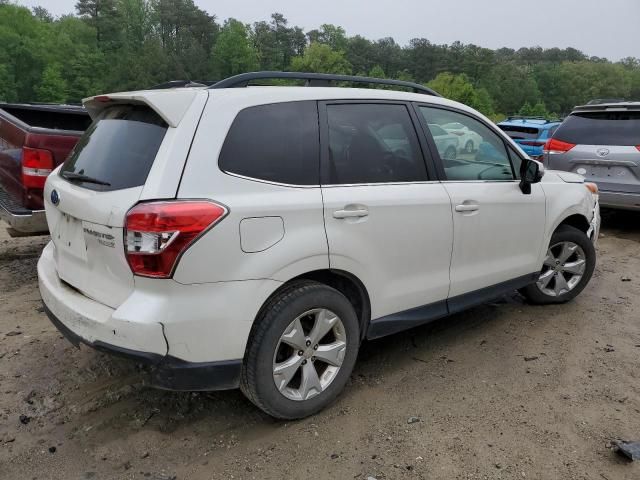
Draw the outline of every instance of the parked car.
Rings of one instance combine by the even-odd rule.
[[[428,127],[438,150],[442,152],[443,159],[452,160],[456,159],[459,145],[459,138],[452,133],[448,132],[441,126],[433,123],[429,123]]]
[[[545,147],[545,161],[549,168],[578,173],[599,186],[601,205],[612,208],[635,210],[640,210],[640,102],[616,102],[610,103],[597,103],[576,107],[555,132]]]
[[[521,147],[524,152],[532,158],[538,160],[542,160],[543,156],[543,149],[546,142],[553,134],[561,122],[540,117],[525,117],[513,116],[497,124],[504,131]]]
[[[534,304],[560,303],[573,299],[588,284],[596,262],[594,243],[600,225],[596,190],[579,175],[547,170],[522,154],[512,140],[473,108],[442,98],[424,86],[400,81],[304,73],[259,72],[232,77],[209,87],[116,93],[88,98],[84,104],[94,120],[67,161],[50,175],[45,185],[45,206],[52,239],[38,261],[39,287],[48,316],[68,339],[151,364],[151,384],[176,391],[240,388],[254,404],[276,418],[297,419],[318,412],[336,398],[350,377],[362,340],[378,338],[432,321],[519,289]],[[434,141],[433,126],[456,121],[475,131],[502,155],[490,163],[445,159],[446,148]],[[311,84],[349,81],[407,87],[416,92],[332,87],[242,87],[262,78],[302,79]]]
[[[442,128],[451,134],[458,136],[458,150],[462,152],[470,154],[479,148],[482,138],[477,133],[458,122],[455,122],[443,125]]]
[[[91,122],[89,115],[81,106],[22,104],[0,104],[0,218],[9,225],[9,233],[13,235],[39,234],[48,232],[42,196],[46,176],[57,166],[63,162],[82,134]]]

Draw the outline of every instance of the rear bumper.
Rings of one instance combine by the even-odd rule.
[[[640,194],[636,193],[623,193],[607,191],[603,191],[599,191],[600,205],[604,207],[618,209],[633,210],[640,211]]]
[[[20,205],[0,186],[0,219],[4,220],[13,230],[19,234],[44,234],[48,232],[48,227],[44,210],[29,210]]]
[[[150,384],[154,387],[171,390],[183,390],[187,391],[232,389],[238,387],[242,363],[241,359],[220,360],[208,362],[191,362],[168,354],[169,350],[169,343],[163,322],[123,317],[115,310],[86,297],[61,281],[56,272],[53,257],[53,246],[50,242],[44,250],[38,264],[39,287],[46,313],[52,322],[69,341],[77,347],[82,343],[98,350],[124,357],[149,366]]]
[[[181,391],[194,391],[221,390],[238,388],[242,364],[242,360],[237,360],[197,363],[184,361],[171,356],[128,349],[113,345],[97,340],[92,342],[78,335],[69,328],[44,304],[45,312],[53,324],[71,343],[77,347],[82,343],[100,351],[129,359],[149,366],[150,382],[152,386],[162,389]]]

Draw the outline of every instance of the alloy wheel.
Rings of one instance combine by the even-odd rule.
[[[347,346],[347,340],[345,328],[340,318],[330,310],[322,308],[317,308],[305,312],[294,319],[288,326],[280,338],[273,357],[273,379],[277,389],[288,399],[298,401],[308,400],[325,391],[336,377],[344,360]]]
[[[568,241],[563,241],[550,246],[544,261],[543,268],[537,282],[538,288],[546,295],[556,297],[564,294],[574,289],[583,277],[586,267],[586,256],[583,249],[575,243]]]

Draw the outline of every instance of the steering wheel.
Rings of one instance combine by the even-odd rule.
[[[486,172],[496,169],[500,169],[502,175],[505,175],[512,172],[507,172],[507,166],[505,165],[493,165],[489,167],[484,169],[478,173],[478,179],[482,180],[489,179],[496,179],[494,178],[486,178],[482,175]]]

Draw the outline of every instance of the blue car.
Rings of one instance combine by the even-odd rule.
[[[558,120],[548,120],[542,117],[530,117],[512,116],[506,120],[496,124],[523,149],[522,150],[532,158],[538,160],[542,160],[544,146],[547,140],[550,139],[557,128],[562,122]]]

